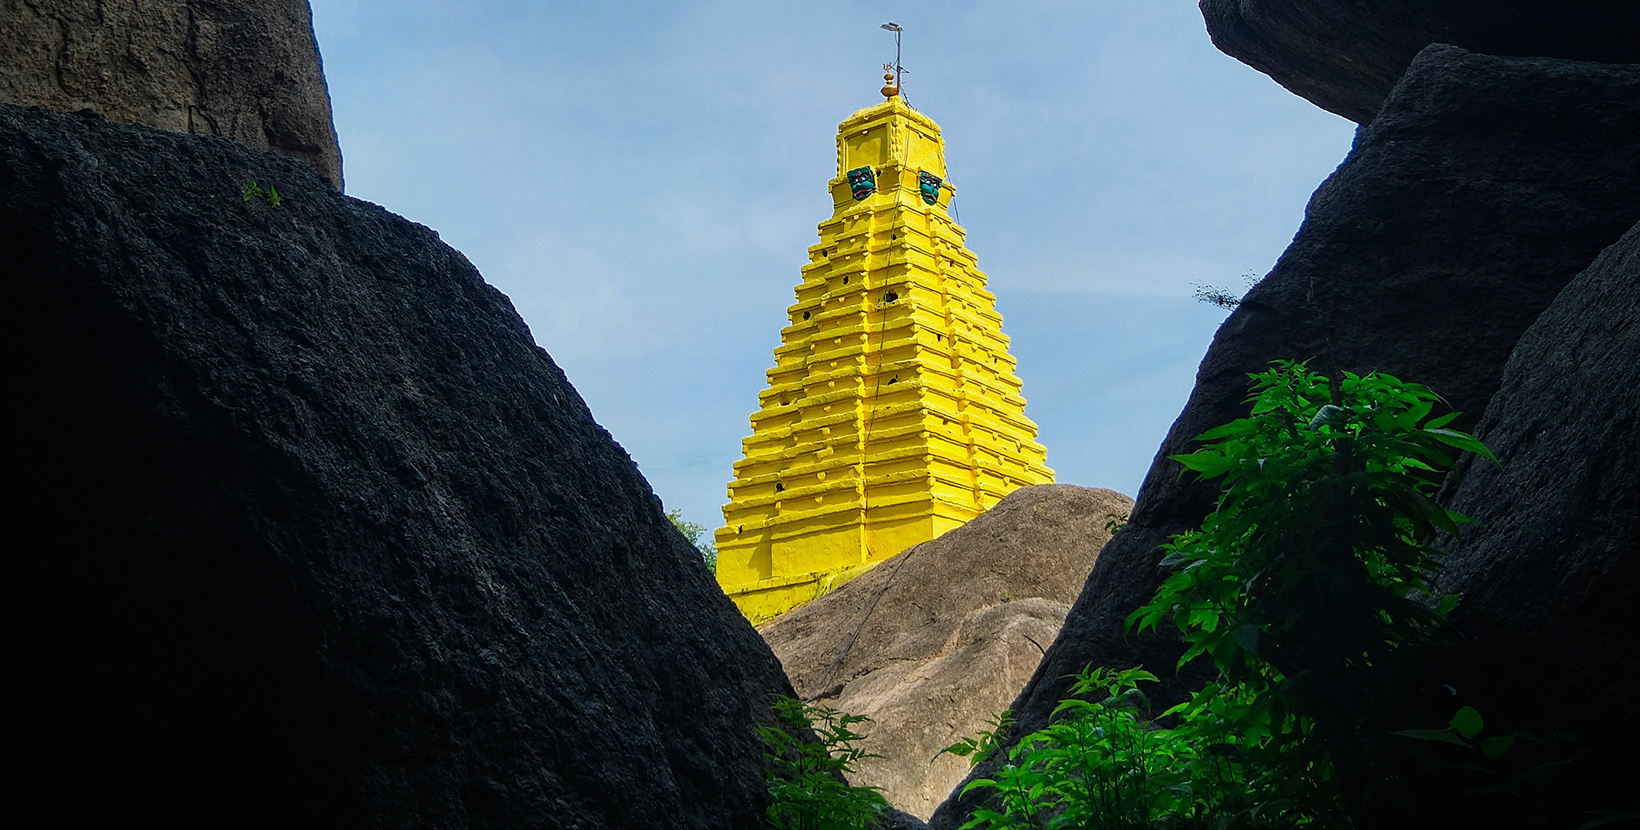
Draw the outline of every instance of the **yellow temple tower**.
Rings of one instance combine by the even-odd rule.
[[[965,523],[1018,487],[1054,481],[1029,419],[992,295],[964,242],[965,231],[946,214],[954,189],[947,181],[940,126],[902,100],[892,82],[882,90],[888,100],[849,116],[838,128],[836,177],[829,182],[835,212],[818,226],[820,242],[811,247],[756,414],[724,506],[726,526],[716,532],[718,582],[753,624],[760,624],[814,598],[889,557]]]

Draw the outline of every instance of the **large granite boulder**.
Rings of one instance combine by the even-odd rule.
[[[209,0],[0,0],[0,102],[68,111],[90,108],[116,120],[187,133],[227,137],[259,149],[301,159],[340,189],[343,181],[341,157],[332,121],[329,96],[306,0],[256,0],[226,3]]]
[[[764,626],[760,631],[781,660],[800,696],[874,721],[862,727],[864,749],[882,756],[860,761],[854,783],[881,787],[892,805],[926,819],[970,769],[967,759],[938,753],[961,737],[975,735],[1011,704],[1055,636],[1110,533],[1106,525],[1125,519],[1133,502],[1115,491],[1060,484],[1021,488],[967,524],[883,562],[864,575]]]
[[[431,230],[339,193],[302,163],[220,140],[0,104],[0,243],[12,407],[12,514],[3,593],[7,646],[7,812],[11,826],[324,827],[760,828],[765,796],[758,722],[770,696],[791,691],[774,656],[713,582],[698,553],[675,531],[632,461],[601,427],[504,297]],[[277,188],[283,203],[245,193],[250,180]]]
[[[1591,62],[1640,63],[1640,3],[1621,0],[1337,0],[1200,0],[1200,8],[1216,47],[1268,75],[1287,89],[1327,110],[1360,123],[1370,122],[1419,51],[1431,43],[1445,43],[1488,54],[1525,57],[1552,57]]]
[[[1157,547],[1173,535],[1196,526],[1214,503],[1217,488],[1181,479],[1181,467],[1166,456],[1191,451],[1195,435],[1246,414],[1247,375],[1275,359],[1312,359],[1319,370],[1383,371],[1430,386],[1466,415],[1457,425],[1471,428],[1485,411],[1518,339],[1568,282],[1640,218],[1640,67],[1476,55],[1451,46],[1430,46],[1420,54],[1372,123],[1362,128],[1347,160],[1316,192],[1293,244],[1221,327],[1198,372],[1197,385],[1158,453],[1127,527],[1107,545],[1052,647],[1015,704],[1015,736],[1040,728],[1067,688],[1065,677],[1090,663],[1119,668],[1143,664],[1169,681],[1159,697],[1177,699],[1199,678],[1171,676],[1180,648],[1175,639],[1161,635],[1128,636],[1123,625],[1126,615],[1151,596],[1159,580]],[[973,809],[973,798],[946,801],[930,822],[936,828],[956,828]]]

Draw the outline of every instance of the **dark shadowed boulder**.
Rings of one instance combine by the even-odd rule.
[[[1291,91],[1329,111],[1363,124],[1371,120],[1416,55],[1428,44],[1444,43],[1483,53],[1521,57],[1550,57],[1590,62],[1640,63],[1640,4],[1627,0],[1201,0],[1199,5],[1214,43],[1219,49],[1266,74]]]
[[[649,487],[502,296],[431,230],[339,193],[303,164],[226,141],[0,105],[0,241],[9,372],[11,513],[3,598],[7,647],[7,826],[614,828],[760,828],[764,794],[757,720],[772,693],[791,693],[774,656],[715,585],[696,551],[670,526]],[[277,186],[283,205],[242,195],[251,180]]]
[[[927,830],[928,825],[917,817],[897,809],[891,809],[880,817],[875,825],[875,830]]]
[[[1452,619],[1462,638],[1429,675],[1456,688],[1459,700],[1479,709],[1500,735],[1519,729],[1546,736],[1568,729],[1581,736],[1580,751],[1594,754],[1601,762],[1583,764],[1576,778],[1601,777],[1591,789],[1633,794],[1640,767],[1633,748],[1640,739],[1640,485],[1640,228],[1639,224],[1569,285],[1518,342],[1478,433],[1502,461],[1501,467],[1470,459],[1449,501],[1452,508],[1479,521],[1451,551],[1438,588],[1464,596]],[[1613,806],[1591,793],[1578,804],[1585,809]]]
[[[1384,371],[1431,387],[1465,415],[1458,425],[1471,428],[1487,407],[1518,339],[1568,282],[1640,218],[1640,67],[1475,55],[1453,47],[1433,45],[1421,53],[1373,123],[1362,128],[1347,159],[1313,196],[1302,228],[1270,274],[1248,294],[1218,332],[1198,372],[1196,387],[1157,455],[1127,527],[1106,546],[1056,641],[1015,704],[1015,736],[1041,727],[1068,687],[1063,678],[1090,663],[1119,668],[1144,664],[1167,681],[1182,650],[1171,637],[1125,635],[1124,617],[1152,595],[1159,581],[1157,545],[1197,524],[1213,505],[1217,489],[1181,480],[1181,467],[1166,456],[1194,450],[1193,436],[1246,414],[1247,376],[1276,359],[1310,359],[1323,373]],[[952,800],[941,806],[930,825],[953,829],[972,808],[972,801]],[[1198,677],[1166,682],[1161,698],[1178,698]]]
[[[148,125],[178,132],[226,137],[259,149],[301,159],[340,189],[343,180],[341,157],[332,121],[330,103],[307,0],[241,0],[235,3],[206,0],[0,0],[0,102],[68,111],[91,108],[114,120]]]
[[[967,759],[938,752],[960,738],[975,735],[1008,706],[1032,674],[1110,534],[1107,524],[1126,518],[1133,502],[1116,491],[1061,484],[1023,487],[965,525],[901,553],[833,591],[760,628],[802,696],[874,721],[859,728],[866,737],[861,747],[882,757],[861,759],[854,782],[881,788],[892,805],[927,817],[969,770]]]

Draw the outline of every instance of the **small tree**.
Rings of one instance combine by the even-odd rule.
[[[707,533],[707,526],[685,520],[681,517],[681,511],[675,509],[666,512],[666,516],[677,530],[693,545],[699,550],[705,561],[709,570],[715,573],[717,558],[717,552],[711,538]]]

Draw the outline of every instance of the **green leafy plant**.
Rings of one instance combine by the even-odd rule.
[[[781,696],[772,705],[782,727],[758,726],[758,732],[765,745],[766,773],[770,802],[766,812],[767,826],[773,830],[864,830],[889,806],[876,787],[851,787],[845,777],[859,760],[874,756],[856,746],[861,737],[851,727],[871,720],[865,716],[845,714],[829,708]],[[811,731],[820,741],[804,740]]]
[[[1058,704],[1049,727],[1026,736],[1010,750],[1008,760],[988,778],[976,779],[963,790],[994,789],[1004,810],[978,809],[967,827],[986,827],[996,830],[1050,826],[1077,827],[1144,827],[1160,815],[1177,813],[1191,794],[1181,768],[1187,765],[1191,747],[1168,731],[1147,727],[1148,702],[1136,683],[1156,678],[1138,668],[1117,673],[1089,667],[1075,678],[1071,696]]]
[[[942,749],[934,758],[945,753],[969,759],[970,768],[979,764],[998,750],[1012,721],[1012,710],[1005,710],[989,720],[987,728],[982,730],[975,736],[961,738],[955,743]],[[1004,595],[1006,600],[1012,595]]]
[[[1483,807],[1493,814],[1504,813],[1528,826],[1554,826],[1564,824],[1572,813],[1595,816],[1583,828],[1640,819],[1640,814],[1622,810],[1598,812],[1579,811],[1574,803],[1567,803],[1562,797],[1566,775],[1576,775],[1574,764],[1580,760],[1576,737],[1565,732],[1545,739],[1527,732],[1488,733],[1485,721],[1476,708],[1465,706],[1458,709],[1445,728],[1400,729],[1390,734],[1411,740],[1413,756],[1421,759],[1422,783],[1440,785],[1460,803],[1477,812]],[[1392,794],[1404,782],[1390,781]]]
[[[1459,598],[1451,595],[1431,604],[1425,600],[1442,554],[1433,545],[1441,532],[1455,534],[1465,518],[1436,504],[1433,497],[1460,450],[1496,458],[1474,437],[1447,427],[1458,413],[1431,417],[1441,398],[1427,388],[1383,374],[1346,374],[1335,386],[1300,363],[1280,362],[1253,378],[1252,415],[1201,434],[1202,450],[1172,458],[1204,478],[1223,480],[1218,506],[1198,530],[1178,535],[1164,547],[1163,567],[1171,571],[1151,602],[1129,615],[1128,624],[1145,630],[1171,620],[1189,644],[1180,664],[1204,655],[1218,667],[1223,681],[1286,701],[1331,739],[1354,734],[1374,704],[1373,668],[1401,649],[1424,642]]]
[[[1030,827],[1348,827],[1335,763],[1342,749],[1353,762],[1359,733],[1376,705],[1373,670],[1404,649],[1426,642],[1458,599],[1453,595],[1431,603],[1428,594],[1442,554],[1433,546],[1440,533],[1456,534],[1464,518],[1435,504],[1434,495],[1461,450],[1492,456],[1473,436],[1448,428],[1457,414],[1434,415],[1441,399],[1425,387],[1382,374],[1344,374],[1336,384],[1292,361],[1252,376],[1251,415],[1198,436],[1202,450],[1173,458],[1202,478],[1222,480],[1218,505],[1200,529],[1175,536],[1164,548],[1162,567],[1170,572],[1152,600],[1128,617],[1129,628],[1178,627],[1188,647],[1179,665],[1206,658],[1218,669],[1218,679],[1154,719],[1137,684],[1155,679],[1143,670],[1082,672],[1049,727],[1020,739],[996,774],[967,788],[994,790],[1000,810],[982,808],[968,826],[1005,830]]]
[[[1050,726],[1021,738],[991,777],[973,780],[963,791],[993,790],[998,809],[982,805],[964,827],[994,830],[1024,830],[1028,828],[1258,828],[1328,826],[1320,819],[1337,816],[1325,759],[1299,758],[1292,750],[1304,748],[1258,727],[1258,700],[1215,685],[1153,719],[1148,698],[1138,686],[1157,679],[1141,669],[1114,671],[1089,667],[1075,677],[1070,696],[1055,709]]]
[[[684,520],[680,510],[671,510],[666,512],[666,517],[680,533],[684,535],[687,540],[699,550],[710,571],[715,572],[717,560],[717,552],[714,544],[707,532],[708,528],[701,524]]]
[[[253,198],[260,198],[272,207],[277,208],[282,205],[283,199],[277,192],[276,188],[271,184],[264,190],[256,180],[251,180],[244,191],[242,201],[247,203]]]
[[[1509,752],[1518,737],[1522,737],[1522,733],[1490,737],[1472,744],[1484,728],[1484,720],[1476,709],[1465,706],[1459,709],[1445,729],[1409,729],[1396,731],[1391,734],[1426,741],[1435,741],[1460,747],[1488,760],[1499,760]]]
[[[1107,513],[1104,526],[1107,533],[1113,536],[1126,527],[1129,518],[1128,514]]]

